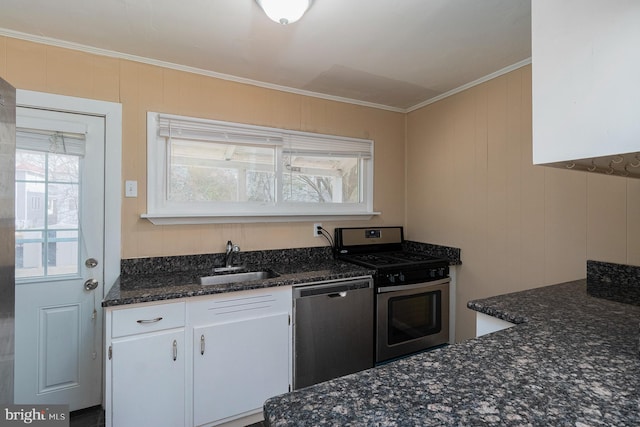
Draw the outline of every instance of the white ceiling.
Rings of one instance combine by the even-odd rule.
[[[253,0],[0,0],[0,34],[58,44],[67,42],[102,50],[107,54],[119,53],[189,68],[195,71],[265,86],[376,105],[403,112],[491,74],[527,60],[531,54],[530,0],[315,0],[306,15],[298,22],[285,26],[271,22]]]

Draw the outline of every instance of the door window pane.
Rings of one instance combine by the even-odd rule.
[[[47,210],[48,228],[78,228],[79,185],[75,183],[71,184],[58,184],[48,184]]]
[[[49,276],[58,275],[74,274],[78,272],[77,266],[78,264],[78,234],[77,230],[57,230],[48,232],[47,247],[47,271]]]
[[[79,183],[79,163],[80,158],[78,156],[70,155],[49,153],[48,158],[49,165],[48,172],[49,175],[48,180],[54,182],[68,182]]]
[[[42,231],[29,231],[16,229],[16,257],[15,274],[16,278],[29,277],[38,277],[44,275],[44,265],[43,261],[44,247],[44,239]]]
[[[49,277],[79,273],[79,212],[80,200],[79,185],[80,157],[71,155],[63,155],[54,153],[16,149],[16,177],[15,181],[16,195],[15,220],[16,236],[16,278]]]

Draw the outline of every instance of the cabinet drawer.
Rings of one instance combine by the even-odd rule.
[[[290,312],[292,304],[291,287],[287,286],[228,293],[202,299],[189,301],[188,315],[190,324],[215,324],[254,318],[275,313]]]
[[[151,332],[185,326],[185,302],[176,303],[160,304],[142,307],[114,310],[112,314],[112,338],[135,334]]]

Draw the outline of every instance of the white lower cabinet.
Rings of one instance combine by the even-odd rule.
[[[186,351],[185,340],[185,303],[168,303],[106,310],[107,347],[106,370],[106,421],[108,426],[121,427],[148,425],[174,427],[184,425],[185,415],[185,402],[184,398],[185,384]]]
[[[261,413],[264,401],[268,398],[289,391],[291,382],[291,287],[270,288],[183,299],[178,302],[122,306],[106,309],[106,330],[108,355],[106,365],[106,426],[113,427],[149,425],[160,426],[213,426]]]
[[[185,353],[184,330],[170,330],[112,342],[112,398],[111,425],[118,427],[151,425],[172,427],[184,425],[185,415],[184,391],[185,387]]]
[[[194,426],[214,425],[260,412],[265,399],[288,391],[291,377],[291,339],[290,330],[291,287],[283,288],[271,288],[257,292],[243,292],[227,294],[220,298],[190,302],[188,310],[193,330],[193,421]]]
[[[205,343],[204,354],[196,353],[194,357],[193,409],[194,425],[202,425],[223,420],[261,409],[264,401],[268,398],[288,391],[288,333],[287,328],[288,316],[286,313],[198,328],[194,328],[194,340],[198,348],[201,338]]]

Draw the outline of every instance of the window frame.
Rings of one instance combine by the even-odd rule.
[[[373,211],[374,177],[374,140],[296,131],[237,123],[152,112],[147,112],[147,212],[140,216],[157,225],[172,224],[233,223],[300,221],[368,219],[381,213]],[[183,124],[187,127],[192,126],[199,131],[223,132],[227,135],[234,135],[241,139],[246,136],[248,141],[253,141],[258,145],[275,147],[275,202],[189,202],[177,203],[168,201],[167,195],[170,136],[172,131],[170,126],[167,134],[167,120]],[[359,159],[361,163],[359,181],[360,203],[320,203],[283,201],[282,190],[284,184],[283,157],[288,148],[308,146],[318,154],[318,142],[330,144],[337,151],[341,149],[348,154],[348,148],[354,147],[359,148],[357,152],[368,153]],[[325,154],[332,154],[328,149]]]

